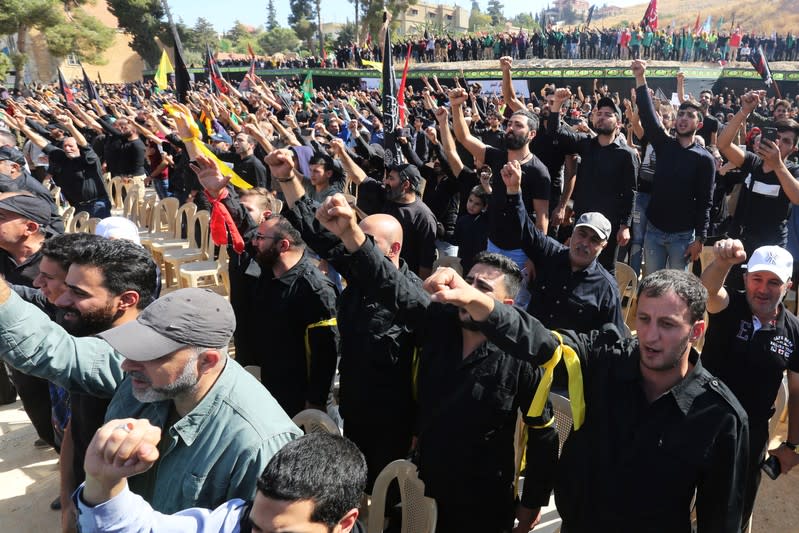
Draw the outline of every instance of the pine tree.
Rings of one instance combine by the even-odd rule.
[[[498,0],[489,0],[488,5],[487,13],[492,17],[492,24],[496,25],[504,21],[504,14],[503,16],[504,5]]]
[[[276,12],[274,4],[274,0],[269,0],[267,8],[267,19],[266,28],[268,32],[279,26],[276,17]]]

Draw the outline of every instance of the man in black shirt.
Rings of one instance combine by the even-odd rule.
[[[597,262],[597,258],[606,245],[611,231],[611,223],[600,213],[584,213],[576,222],[568,247],[545,235],[531,224],[519,196],[520,171],[517,163],[511,162],[501,171],[508,193],[506,216],[519,220],[517,230],[525,253],[535,264],[535,277],[530,286],[531,299],[526,311],[540,320],[545,327],[552,329],[568,329],[587,334],[599,324],[613,323],[622,332],[625,328],[621,313],[620,299],[616,280]]]
[[[145,163],[145,147],[134,124],[128,118],[122,117],[112,123],[109,115],[100,118],[99,123],[106,132],[105,144],[103,156],[112,178],[121,177],[132,180],[133,186],[132,194],[136,194],[139,202],[143,201],[145,190],[144,180],[146,176]]]
[[[567,153],[580,155],[581,159],[573,186],[569,184],[565,185],[564,190],[573,190],[573,210],[576,218],[585,212],[600,212],[611,221],[613,230],[608,240],[608,244],[599,257],[599,261],[609,272],[614,273],[618,245],[625,246],[630,238],[631,215],[634,202],[636,178],[640,161],[637,152],[628,146],[619,131],[621,120],[620,111],[611,98],[604,97],[599,100],[593,114],[593,129],[598,133],[595,137],[574,131],[561,124],[560,112],[563,102],[571,98],[571,90],[558,88],[549,104],[548,133],[554,137],[557,144]]]
[[[254,187],[263,187],[268,189],[272,186],[269,182],[266,168],[263,163],[254,156],[255,147],[257,146],[256,140],[246,133],[242,132],[236,135],[233,144],[233,150],[224,152],[220,151],[214,151],[217,156],[221,160],[233,163],[233,170],[245,181]]]
[[[710,321],[701,357],[706,368],[730,387],[746,411],[750,424],[749,465],[744,504],[743,524],[746,525],[751,514],[761,476],[760,467],[769,438],[769,418],[782,415],[773,411],[774,400],[787,369],[790,397],[788,402],[790,427],[797,426],[799,412],[796,407],[799,381],[799,321],[781,302],[791,285],[793,259],[788,251],[776,246],[766,246],[756,249],[747,265],[747,272],[744,277],[745,291],[728,291],[722,286],[733,265],[742,264],[748,258],[740,240],[724,239],[714,245],[714,260],[702,271],[702,282],[709,292],[708,309]],[[780,459],[785,461],[783,473],[799,462],[799,456],[793,453],[780,453]],[[796,443],[799,439],[789,435],[788,443]]]
[[[555,496],[564,531],[571,533],[630,531],[650,533],[691,530],[691,501],[695,498],[699,531],[728,533],[740,530],[748,449],[748,417],[730,390],[705,370],[693,345],[702,336],[707,292],[691,273],[664,269],[645,278],[638,290],[637,339],[623,339],[614,326],[605,326],[588,334],[548,331],[538,320],[472,287],[450,269],[440,269],[424,283],[435,302],[452,303],[462,308],[481,332],[509,354],[547,369],[540,383],[547,385],[556,366],[563,362],[567,369],[574,424],[557,461]],[[546,471],[553,456],[542,454],[528,458],[527,472]],[[533,416],[545,412],[542,401],[534,406]],[[545,397],[545,389],[536,392],[536,397]]]
[[[518,409],[526,410],[532,401],[532,392],[539,381],[541,370],[511,357],[475,328],[468,316],[452,306],[431,303],[428,296],[416,284],[411,283],[386,261],[375,244],[357,225],[355,214],[342,195],[334,195],[321,205],[315,216],[329,231],[337,235],[353,258],[353,277],[369,279],[382,288],[380,297],[383,304],[395,308],[409,320],[419,339],[418,394],[419,412],[417,453],[420,475],[425,482],[426,493],[436,499],[438,510],[437,531],[472,533],[511,532],[514,516],[514,464],[513,441]],[[521,272],[511,260],[499,254],[480,254],[466,279],[483,294],[511,304],[522,280]],[[516,515],[520,522],[519,530],[529,530],[534,524],[540,508],[548,499],[549,487],[530,470]],[[554,457],[553,440],[543,442],[530,438],[526,454],[531,457],[547,452]]]
[[[722,155],[743,171],[743,175],[750,174],[740,190],[733,220],[730,236],[741,240],[748,255],[760,246],[769,245],[786,246],[787,236],[787,221],[792,205],[799,205],[799,167],[787,159],[796,152],[799,139],[799,124],[792,120],[776,122],[777,142],[762,138],[754,152],[745,151],[733,143],[735,133],[760,101],[761,95],[753,90],[741,97],[742,107],[719,136],[719,149]],[[735,287],[740,287],[741,270],[736,267],[731,275]]]
[[[703,115],[702,120],[702,124],[696,134],[704,139],[705,145],[708,147],[717,145],[718,130],[720,129],[719,122],[715,117],[711,115],[709,108],[713,98],[712,92],[708,90],[704,90],[700,92],[700,102]],[[684,97],[679,101],[685,101]],[[678,94],[683,94],[681,93],[678,88]]]
[[[695,137],[698,128],[702,123],[702,111],[698,104],[688,101],[680,104],[675,123],[676,138],[671,137],[658,122],[645,78],[646,64],[643,60],[634,60],[631,67],[636,80],[636,100],[639,110],[639,116],[646,138],[654,147],[657,162],[654,172],[650,202],[646,211],[648,222],[644,239],[645,275],[663,268],[685,268],[699,257],[709,228],[715,175],[715,161],[708,151],[696,144]]]

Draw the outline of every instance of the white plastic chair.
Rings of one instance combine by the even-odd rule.
[[[305,434],[320,432],[328,433],[336,435],[341,435],[339,428],[333,420],[325,413],[316,409],[306,409],[296,414],[292,419],[295,424],[303,430]]]
[[[424,483],[419,479],[416,465],[406,460],[400,459],[390,463],[381,471],[376,480],[373,488],[368,520],[367,533],[382,533],[384,526],[384,521],[387,489],[392,480],[397,479],[400,491],[402,506],[402,522],[401,533],[435,533],[437,521],[437,508],[435,500],[424,495]]]

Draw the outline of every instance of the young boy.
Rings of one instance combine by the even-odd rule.
[[[454,234],[455,244],[459,246],[458,253],[464,272],[469,272],[473,264],[473,258],[480,252],[485,250],[487,246],[488,226],[488,219],[485,215],[488,199],[488,193],[480,186],[475,186],[470,192],[467,202],[466,212],[459,216],[456,223]]]

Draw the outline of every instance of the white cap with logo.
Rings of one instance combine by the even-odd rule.
[[[763,246],[755,250],[752,255],[747,264],[747,272],[751,273],[761,271],[766,271],[771,272],[778,276],[784,284],[791,278],[793,271],[793,256],[786,250],[778,246]]]

